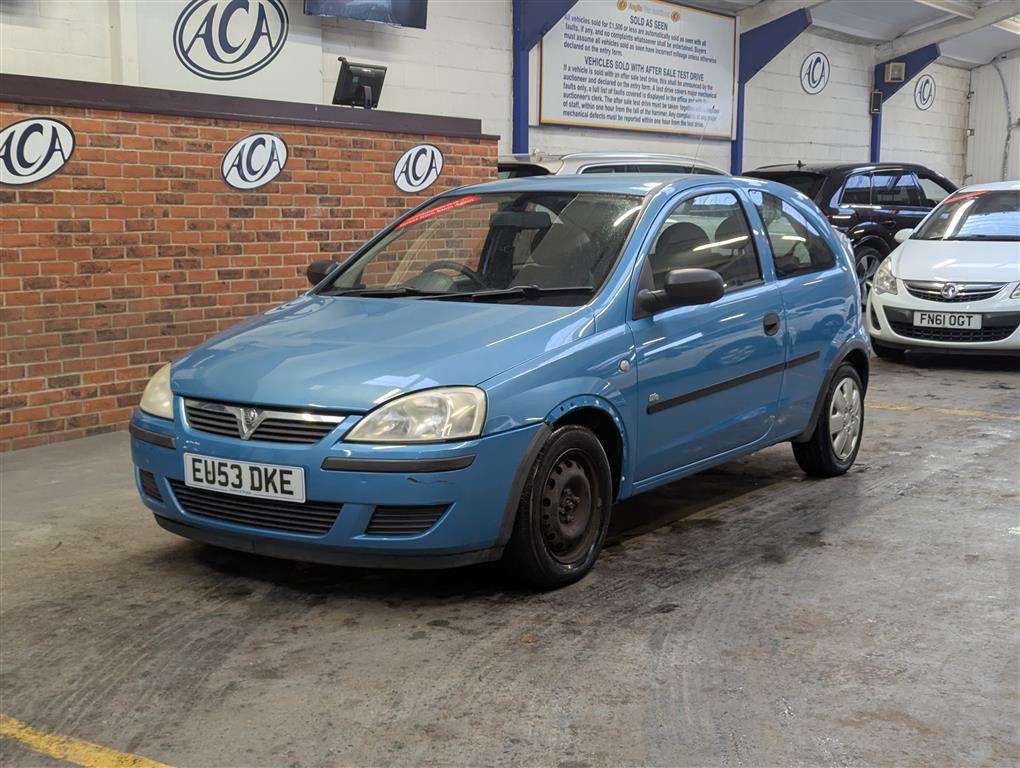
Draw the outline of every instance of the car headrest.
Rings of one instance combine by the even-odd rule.
[[[715,237],[715,242],[719,242],[728,240],[732,240],[741,236],[746,236],[745,240],[738,242],[731,243],[720,247],[737,248],[741,248],[746,246],[750,241],[750,233],[743,217],[738,214],[732,214],[721,222],[716,230]]]
[[[678,222],[667,227],[660,235],[656,243],[655,250],[656,254],[683,252],[689,252],[698,246],[707,244],[710,240],[706,232],[698,226],[689,222]]]

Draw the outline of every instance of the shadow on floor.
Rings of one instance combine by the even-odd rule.
[[[515,585],[495,563],[448,570],[412,571],[350,568],[288,561],[187,542],[164,553],[179,566],[183,559],[226,576],[265,582],[308,596],[344,595],[348,596],[406,598],[442,598],[480,596],[513,601],[529,594]],[[746,493],[788,479],[791,467],[773,459],[739,460],[615,504],[606,546],[607,553],[612,553],[629,540],[662,528],[670,528],[675,532],[688,528],[708,529],[723,524],[711,519],[692,520],[687,527],[683,522],[707,509],[730,501]]]

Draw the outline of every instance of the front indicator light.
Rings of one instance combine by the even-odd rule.
[[[140,409],[152,416],[173,420],[173,397],[170,385],[171,364],[167,363],[150,379],[145,388],[140,403]]]
[[[483,391],[475,387],[445,387],[418,392],[396,398],[373,411],[356,424],[343,440],[350,442],[375,443],[403,443],[441,442],[476,438],[480,436],[486,413],[486,399]]]
[[[873,289],[880,294],[898,294],[897,279],[893,276],[891,266],[891,259],[887,257],[881,264],[875,274],[873,282]]]

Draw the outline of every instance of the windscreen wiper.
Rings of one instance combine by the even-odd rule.
[[[331,296],[349,296],[383,298],[398,297],[420,297],[445,296],[450,294],[445,291],[427,291],[405,286],[394,286],[396,287],[382,288],[344,289],[337,291],[331,291],[324,294]]]
[[[595,288],[589,285],[546,287],[542,287],[535,285],[522,285],[507,288],[445,294],[440,297],[445,300],[468,300],[477,302],[498,301],[505,299],[515,299],[534,300],[545,296],[566,295],[594,292]]]

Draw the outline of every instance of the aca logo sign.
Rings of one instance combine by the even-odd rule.
[[[263,186],[275,178],[284,168],[288,155],[287,144],[278,135],[267,133],[256,133],[241,139],[230,148],[224,156],[221,166],[222,176],[227,184],[237,189],[248,190]]]
[[[830,64],[825,54],[819,51],[811,52],[803,61],[800,71],[800,82],[803,90],[809,94],[816,94],[822,91],[827,84],[830,74]]]
[[[75,137],[70,127],[62,122],[46,118],[32,118],[15,123],[0,131],[0,183],[15,185],[24,185],[39,181],[56,173],[70,159],[75,143]]]
[[[936,89],[936,85],[933,77],[929,74],[925,74],[918,79],[915,85],[914,94],[914,99],[916,107],[920,110],[927,110],[934,104]]]
[[[288,34],[289,18],[282,0],[191,0],[177,18],[173,33],[174,50],[178,58],[187,69],[203,78],[215,80],[229,80],[243,78],[267,66],[282,50]]]
[[[434,183],[442,171],[444,160],[442,153],[438,148],[430,144],[419,144],[406,151],[396,163],[393,174],[394,182],[400,190],[410,193],[420,192]]]

